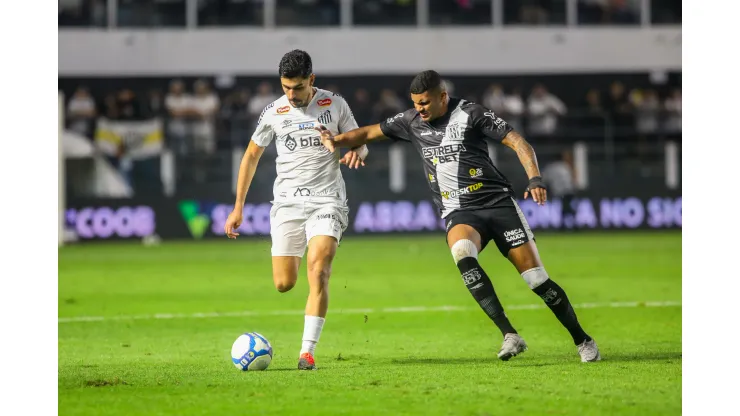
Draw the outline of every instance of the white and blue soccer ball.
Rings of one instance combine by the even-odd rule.
[[[273,350],[268,340],[260,334],[255,332],[251,332],[240,335],[233,344],[231,352],[232,357],[232,361],[237,368],[243,371],[259,371],[267,369],[272,359],[273,354]]]

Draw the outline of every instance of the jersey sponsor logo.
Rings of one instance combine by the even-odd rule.
[[[435,176],[429,172],[428,177],[430,183],[435,183],[436,181]]]
[[[299,148],[323,147],[319,136],[303,137],[296,139],[289,135],[287,135],[284,141],[284,145],[288,150],[293,151]]]
[[[290,111],[290,106],[282,106],[277,109],[277,114],[284,114]]]
[[[499,130],[503,130],[506,126],[506,122],[501,118],[497,116],[491,111],[483,113],[485,114],[483,115],[492,119],[498,131]]]
[[[422,148],[422,154],[425,159],[430,159],[434,165],[451,162],[459,161],[459,153],[467,150],[463,144],[451,144],[449,145],[426,147]]]
[[[317,120],[322,124],[327,124],[331,123],[332,119],[331,112],[330,110],[326,110],[317,117]]]
[[[482,276],[481,276],[480,272],[477,269],[473,269],[466,272],[462,274],[462,279],[466,286],[474,283],[480,280]]]
[[[308,122],[306,123],[302,123],[298,124],[298,129],[300,130],[304,130],[313,128],[315,125],[316,124],[312,122]]]
[[[282,124],[283,127],[286,127],[292,124],[292,120],[288,119],[287,119],[283,121]]]
[[[289,151],[293,151],[296,149],[297,145],[297,144],[296,140],[289,135],[286,138],[284,143],[287,149],[291,150]]]
[[[481,168],[471,168],[469,171],[470,176],[471,178],[475,178],[479,177],[483,175],[483,169]]]
[[[524,232],[520,227],[516,229],[507,231],[504,232],[504,237],[506,242],[510,242],[515,241],[515,245],[522,244],[524,239],[526,238],[526,234]]]
[[[326,99],[321,99],[317,101],[318,106],[323,107],[331,105],[332,101],[330,98],[324,98]]]
[[[309,188],[304,188],[298,187],[295,191],[293,195],[294,197],[325,196],[333,196],[338,195],[337,189],[326,189],[318,192],[314,191]]]
[[[389,124],[393,123],[398,119],[402,117],[403,117],[403,113],[398,113],[396,116],[388,118],[386,121],[387,124]]]
[[[457,190],[451,191],[443,191],[440,193],[442,197],[446,199],[455,198],[465,194],[471,193],[476,191],[484,185],[480,182]]]

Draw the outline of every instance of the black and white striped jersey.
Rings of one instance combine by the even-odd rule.
[[[434,196],[434,200],[443,218],[454,211],[484,208],[513,195],[512,187],[507,179],[493,164],[488,153],[486,137],[500,142],[512,129],[505,121],[481,105],[456,98],[451,98],[445,115],[430,122],[423,121],[417,111],[413,108],[381,122],[380,127],[384,135],[394,140],[411,142],[422,157],[427,180]]]

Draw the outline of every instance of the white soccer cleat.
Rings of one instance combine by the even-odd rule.
[[[577,346],[578,352],[581,358],[581,362],[593,362],[601,360],[600,352],[594,339],[589,341],[585,341],[581,344]]]
[[[498,354],[497,353],[498,358],[504,361],[508,361],[512,357],[517,355],[527,350],[527,346],[522,337],[517,334],[510,333],[505,335],[503,343],[501,348]]]

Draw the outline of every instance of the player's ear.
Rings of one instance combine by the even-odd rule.
[[[315,80],[315,74],[311,74],[309,78],[309,86],[312,87],[313,87]]]

